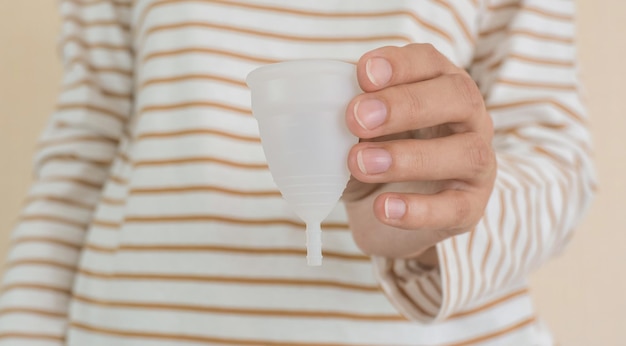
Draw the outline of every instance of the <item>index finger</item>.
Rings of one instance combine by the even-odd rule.
[[[435,78],[445,74],[458,72],[459,68],[452,63],[431,44],[410,44],[403,47],[390,46],[379,48],[364,54],[360,59],[357,65],[357,75],[360,86],[366,92],[376,91],[391,86],[427,80]]]

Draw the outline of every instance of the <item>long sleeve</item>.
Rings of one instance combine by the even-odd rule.
[[[35,159],[36,179],[30,191],[21,215],[12,236],[12,243],[0,292],[0,345],[62,345],[65,334],[71,288],[85,235],[111,164],[114,159],[131,111],[132,69],[132,58],[128,20],[130,15],[130,1],[101,1],[65,0],[60,2],[60,11],[63,19],[60,47],[65,72],[56,110],[51,116],[47,127],[42,136]]]
[[[481,22],[481,31],[476,43],[475,58],[470,71],[484,95],[487,108],[494,120],[495,134],[494,145],[498,163],[498,173],[494,189],[483,218],[472,232],[450,238],[438,244],[439,269],[425,274],[406,260],[375,259],[383,287],[394,304],[408,317],[426,322],[439,321],[472,308],[508,288],[523,285],[528,274],[563,249],[588,206],[594,191],[594,174],[591,159],[591,143],[578,83],[575,46],[574,2],[562,0],[524,0],[517,2],[492,1],[487,4]]]

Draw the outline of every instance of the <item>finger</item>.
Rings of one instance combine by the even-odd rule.
[[[431,44],[410,44],[403,47],[397,47],[389,46],[376,49],[365,54],[361,57],[357,65],[357,74],[359,83],[362,89],[367,92],[378,90],[390,86],[426,80],[434,78],[446,73],[455,73],[460,69],[453,64]]]
[[[488,127],[485,123],[488,117],[485,110],[484,100],[474,81],[465,73],[457,73],[442,76],[422,82],[395,86],[372,93],[361,94],[351,101],[346,110],[346,122],[352,133],[361,138],[373,138],[391,134],[431,127],[444,124],[452,124],[457,132],[468,131],[480,131],[486,135]]]
[[[471,183],[477,183],[490,179],[494,172],[496,163],[495,156],[490,144],[484,140],[482,136],[472,132],[468,132],[445,137],[423,140],[412,139],[383,142],[364,142],[356,144],[350,151],[348,159],[348,166],[353,176],[360,181],[367,183],[381,183],[411,181],[447,180],[462,180]]]
[[[381,222],[395,227],[409,230],[436,231],[441,240],[475,226],[480,219],[486,202],[483,196],[460,190],[446,190],[437,194],[431,195],[386,193],[377,197],[374,203],[374,213]]]

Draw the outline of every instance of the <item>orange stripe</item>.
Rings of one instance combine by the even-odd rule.
[[[251,346],[366,346],[364,345],[337,343],[307,343],[287,341],[283,342],[264,340],[238,339],[229,339],[217,337],[183,334],[177,334],[150,332],[123,330],[107,328],[103,328],[74,321],[70,323],[70,327],[84,331],[100,334],[122,337],[138,338],[160,340],[167,340],[179,343],[184,341],[187,342],[206,343],[224,345]]]
[[[101,66],[94,66],[84,59],[82,55],[80,55],[75,57],[67,63],[65,65],[65,70],[70,70],[70,67],[77,65],[81,65],[87,70],[92,73],[112,73],[119,74],[123,76],[128,78],[132,78],[133,74],[132,70],[130,70],[118,67],[108,66],[107,67]]]
[[[123,244],[117,247],[113,248],[88,244],[84,248],[100,252],[117,252],[121,251],[132,252],[221,252],[242,254],[251,255],[285,255],[302,256],[306,255],[306,250],[302,249],[276,248],[259,248],[241,247],[221,245],[185,245],[181,244],[173,245],[135,245]],[[324,250],[323,257],[336,259],[369,262],[370,258],[362,254],[358,254]]]
[[[503,60],[498,60],[487,66],[487,68],[490,72],[491,71],[495,70],[499,68],[503,65],[505,61]]]
[[[378,322],[400,321],[407,320],[398,315],[368,314],[333,311],[293,310],[261,309],[248,309],[242,308],[194,305],[172,304],[168,304],[153,302],[143,302],[117,301],[98,299],[75,294],[72,299],[90,305],[96,305],[115,308],[130,309],[161,310],[184,312],[196,312],[201,313],[239,315],[270,317],[299,318],[336,319],[345,319]]]
[[[63,224],[83,229],[86,227],[86,223],[74,220],[68,219],[58,216],[53,215],[33,214],[28,215],[23,215],[21,218],[22,221],[32,221],[53,222]]]
[[[529,100],[513,102],[509,103],[491,104],[487,105],[487,110],[490,111],[499,110],[529,106],[541,105],[545,104],[553,106],[559,109],[564,112],[572,118],[577,121],[582,123],[586,122],[582,116],[565,105],[559,102],[552,99],[535,99],[533,100]]]
[[[119,153],[118,151],[118,158],[124,162],[126,163],[130,163],[130,159],[125,152],[120,151]]]
[[[78,88],[82,86],[88,86],[92,87],[100,92],[104,96],[115,98],[129,99],[133,95],[130,93],[124,93],[105,89],[100,85],[96,82],[89,79],[84,79],[71,83],[72,84],[63,85],[62,88],[64,92],[73,90]]]
[[[28,339],[43,340],[63,342],[65,341],[65,336],[59,336],[48,334],[29,333],[21,332],[4,331],[0,333],[0,340],[9,339]]]
[[[432,318],[434,317],[433,313],[427,311],[421,306],[417,300],[412,298],[406,291],[403,285],[404,280],[399,277],[395,271],[393,265],[390,266],[387,271],[392,277],[393,282],[396,283],[395,286],[397,288],[397,292],[402,296],[405,302],[419,312],[423,316]]]
[[[250,108],[243,108],[225,104],[216,102],[204,101],[197,101],[193,102],[187,102],[171,104],[157,105],[151,105],[142,107],[139,111],[140,115],[145,115],[145,113],[156,111],[166,111],[182,109],[194,107],[202,107],[215,108],[242,114],[248,116],[252,114]]]
[[[463,297],[463,291],[465,278],[464,277],[464,271],[461,264],[457,242],[457,238],[453,236],[451,240],[452,244],[453,252],[455,258],[456,266],[458,269],[458,276],[457,274],[459,284],[457,286],[457,295],[458,299],[457,306],[460,306],[465,299]]]
[[[392,16],[406,16],[410,18],[421,26],[426,28],[436,33],[444,38],[451,43],[455,42],[454,37],[441,28],[424,20],[411,11],[394,11],[372,12],[355,12],[351,13],[323,12],[308,11],[267,6],[253,6],[247,3],[239,3],[238,5],[250,8],[267,10],[306,16],[334,18],[382,18]],[[216,0],[223,4],[233,5],[235,2],[231,0]]]
[[[308,286],[340,289],[353,290],[365,292],[375,292],[378,294],[381,290],[379,286],[375,284],[371,285],[351,283],[327,280],[301,279],[273,278],[262,278],[196,275],[172,274],[153,274],[131,273],[121,273],[117,272],[112,274],[93,271],[82,268],[77,271],[82,275],[89,277],[105,280],[125,280],[148,281],[198,282],[243,285],[263,285],[276,286],[274,285],[304,287]]]
[[[91,226],[95,226],[101,228],[110,228],[117,229],[121,227],[121,223],[120,222],[108,221],[96,219],[95,219],[91,221]]]
[[[457,343],[449,344],[446,346],[458,346],[475,345],[482,342],[502,336],[520,329],[530,325],[536,321],[536,317],[531,317],[527,319],[498,331],[481,336],[477,337]]]
[[[513,299],[518,297],[527,295],[529,291],[528,288],[523,288],[491,301],[478,307],[468,310],[462,311],[450,316],[449,319],[453,319],[458,318],[465,317],[479,313],[490,309],[496,306],[507,302]]]
[[[486,53],[485,53],[482,55],[478,56],[474,56],[473,60],[472,61],[472,65],[475,65],[481,63],[485,61],[494,55],[494,51],[490,51]]]
[[[563,158],[554,154],[547,150],[537,145],[536,145],[532,148],[534,152],[535,152],[548,157],[553,161],[558,164],[562,166],[569,166],[570,164]]]
[[[543,65],[557,66],[562,67],[567,67],[571,68],[575,67],[575,61],[558,60],[541,58],[533,57],[515,53],[511,53],[506,57],[509,59],[514,59],[522,61],[527,62]]]
[[[65,162],[88,164],[105,167],[109,166],[111,162],[107,160],[100,160],[83,157],[77,156],[73,154],[65,154],[63,155],[51,156],[47,158],[40,160],[39,165],[43,166],[46,163],[50,161]]]
[[[566,229],[563,225],[566,221],[565,218],[560,218],[559,222],[555,223],[553,229],[561,230],[562,234],[559,238],[559,242],[556,244],[562,245],[566,241],[568,237],[568,233],[571,234],[571,230]],[[569,200],[569,191],[565,183],[562,179],[558,179],[558,183],[557,183],[562,200],[565,201]],[[565,179],[568,184],[572,181],[568,175]]]
[[[532,212],[531,205],[527,204],[531,201],[530,194],[530,189],[526,183],[528,178],[523,176],[523,174],[520,174],[521,169],[518,168],[514,162],[510,167],[518,173],[517,176],[518,182],[522,187],[524,194],[524,201],[526,201],[526,212],[525,219],[529,225],[532,219]],[[522,253],[521,260],[524,261],[530,259],[530,252],[533,241],[532,235],[530,232],[526,232],[526,245]],[[527,263],[523,263],[524,266]]]
[[[142,61],[144,64],[153,59],[164,57],[169,57],[178,55],[193,54],[206,54],[223,56],[261,64],[269,64],[279,62],[279,60],[250,55],[229,51],[211,48],[197,47],[186,48],[160,51],[151,53],[143,57]]]
[[[530,140],[530,138],[525,135],[522,135],[519,131],[527,127],[547,129],[546,130],[562,131],[568,128],[568,124],[559,124],[544,122],[534,122],[528,124],[518,125],[518,127],[504,128],[496,129],[495,132],[496,134],[504,136],[509,135],[513,135],[526,140]]]
[[[62,246],[79,252],[82,246],[80,244],[76,244],[71,242],[55,238],[50,237],[38,236],[21,236],[12,240],[12,244],[15,245],[27,243],[38,243],[40,242]]]
[[[130,223],[154,223],[177,222],[219,222],[249,225],[280,225],[295,226],[304,229],[305,224],[300,222],[288,219],[253,219],[233,218],[224,216],[204,215],[173,215],[171,216],[128,216],[125,218],[125,222]],[[322,223],[322,227],[326,230],[336,229],[343,230],[348,230],[349,226],[344,223]]]
[[[509,249],[507,252],[511,253],[511,265],[508,269],[506,274],[502,282],[503,286],[507,285],[513,278],[513,274],[519,274],[519,257],[516,251],[521,231],[521,220],[520,209],[517,202],[517,189],[513,189],[511,199],[512,202],[510,208],[512,209],[515,219],[515,226],[514,231]]]
[[[442,292],[441,282],[436,281],[430,274],[426,276],[427,279],[433,287],[435,287],[438,292]]]
[[[418,279],[413,281],[417,284],[416,285],[417,289],[421,292],[421,296],[422,296],[428,300],[433,306],[438,308],[441,304],[441,301],[440,301],[431,295],[424,287],[423,283],[421,279]]]
[[[107,19],[91,20],[87,21],[82,19],[83,18],[73,15],[65,15],[61,18],[63,22],[70,22],[76,25],[81,27],[81,29],[92,27],[103,26],[111,26],[118,27],[124,31],[129,31],[131,27],[127,24],[114,19],[106,20]]]
[[[467,25],[464,20],[459,13],[457,9],[446,0],[435,0],[433,1],[448,9],[455,19],[456,23],[460,28],[468,42],[474,45],[475,39],[468,29]]]
[[[528,215],[529,224],[531,224],[533,219],[532,216],[537,216],[535,222],[534,226],[535,230],[534,234],[536,238],[535,242],[536,244],[536,253],[541,254],[543,251],[543,239],[541,229],[541,221],[536,213],[540,212],[536,209],[531,207],[536,205],[530,202],[530,195],[527,201],[528,205],[527,207],[529,211],[529,217]],[[563,168],[563,165],[556,165],[556,169],[568,180],[568,184],[570,181],[569,175],[567,169]],[[535,268],[540,264],[542,259],[541,256],[533,256],[534,260],[531,261],[530,266],[533,268]],[[520,163],[524,164],[536,170],[536,164],[534,161],[530,161],[520,158]],[[527,181],[531,181],[532,177],[525,176]],[[568,196],[564,195],[564,200],[568,200]],[[519,168],[520,176],[523,170]],[[568,190],[565,190],[567,194]],[[529,258],[528,256],[523,258]]]
[[[216,81],[224,83],[241,87],[247,88],[246,84],[243,80],[238,80],[221,76],[205,74],[191,74],[187,75],[179,75],[171,77],[163,78],[158,78],[150,79],[144,82],[140,85],[139,89],[143,89],[151,85],[171,83],[176,82],[196,80],[207,81]]]
[[[482,297],[485,292],[487,288],[486,282],[488,281],[488,278],[486,269],[487,263],[492,251],[493,241],[493,235],[491,227],[489,223],[490,218],[488,214],[488,209],[485,209],[483,218],[484,222],[483,223],[485,228],[487,240],[487,244],[485,248],[483,258],[482,260],[480,273],[482,274],[481,284],[479,292],[476,296],[477,298]]]
[[[469,272],[468,285],[469,289],[465,302],[464,300],[464,305],[470,302],[474,298],[473,293],[474,295],[474,286],[475,278],[476,274],[474,265],[475,261],[473,260],[474,242],[477,231],[477,229],[475,226],[474,229],[470,231],[468,244],[467,251],[467,261],[469,268]]]
[[[137,141],[156,138],[159,139],[175,137],[179,137],[196,135],[219,136],[231,139],[248,142],[260,143],[260,138],[255,136],[247,136],[236,134],[231,133],[219,130],[209,129],[189,129],[185,130],[162,132],[147,132],[139,134],[136,138]]]
[[[558,223],[555,209],[554,208],[555,205],[553,197],[552,186],[550,185],[545,187],[546,191],[546,194],[547,208],[550,221],[550,229],[560,229],[562,228],[557,228],[557,223]]]
[[[45,317],[60,318],[66,319],[67,313],[56,312],[24,307],[6,307],[1,309],[0,310],[0,316],[11,314],[29,314],[41,316]]]
[[[521,10],[525,12],[528,12],[536,14],[547,18],[566,21],[570,22],[574,20],[574,16],[564,14],[547,11],[543,9],[535,7],[533,7],[525,5],[526,6],[523,6]]]
[[[500,276],[503,269],[506,256],[506,244],[504,238],[504,233],[506,233],[505,226],[505,221],[508,220],[507,206],[509,205],[503,189],[500,189],[499,193],[500,211],[498,226],[498,228],[496,231],[496,239],[498,240],[500,249],[500,255],[497,261],[491,279],[491,287],[496,287],[497,280]]]
[[[494,70],[500,67],[504,63],[509,60],[518,60],[523,62],[530,63],[538,65],[546,65],[553,69],[554,66],[558,67],[562,67],[573,68],[575,65],[573,61],[563,61],[543,59],[539,59],[520,55],[514,54],[510,54],[502,59],[495,61],[488,66],[488,70]]]
[[[450,280],[450,270],[448,266],[448,262],[446,250],[440,252],[442,261],[441,266],[442,269],[445,274],[446,282],[446,287],[451,288],[452,286]],[[442,302],[443,302],[442,306],[441,311],[445,313],[448,309],[450,305],[450,299],[451,301],[450,293],[450,289],[442,290]],[[444,248],[444,246],[441,247]]]
[[[237,190],[216,186],[182,186],[158,188],[138,188],[130,190],[129,194],[132,195],[151,194],[188,193],[215,192],[232,195],[243,196],[266,197],[280,197],[281,195],[279,191],[273,190]]]
[[[504,85],[524,87],[527,88],[533,88],[550,89],[562,91],[577,91],[577,86],[572,84],[562,84],[542,82],[536,82],[513,80],[501,78],[496,80],[496,82]]]
[[[106,115],[111,117],[119,121],[124,122],[127,120],[127,116],[112,110],[102,107],[89,104],[77,103],[68,103],[64,104],[59,104],[56,108],[58,111],[71,110],[92,111]]]
[[[142,47],[150,36],[158,32],[184,28],[203,28],[217,30],[221,30],[235,33],[274,39],[278,39],[288,41],[318,43],[343,43],[366,42],[377,42],[400,41],[404,43],[412,43],[411,37],[400,35],[377,35],[355,36],[347,36],[343,37],[334,35],[325,37],[311,36],[300,36],[249,29],[233,26],[208,22],[185,22],[155,26],[147,30],[141,44]]]
[[[117,145],[117,140],[110,138],[99,136],[94,136],[84,135],[86,136],[81,136],[61,138],[56,139],[44,140],[38,143],[38,147],[42,148],[45,147],[58,145],[71,143],[82,142],[94,142]]]
[[[563,43],[568,44],[574,44],[574,39],[570,37],[557,36],[548,34],[544,34],[528,30],[520,29],[510,30],[510,35],[516,35],[529,37],[542,40],[553,42]]]
[[[57,293],[68,295],[72,294],[70,289],[58,287],[50,286],[42,284],[28,283],[18,283],[16,284],[12,284],[3,286],[0,288],[0,292],[5,293],[14,290],[38,290],[51,291]]]
[[[505,10],[518,9],[524,12],[528,12],[536,14],[547,18],[560,20],[567,21],[573,21],[575,17],[568,15],[547,11],[544,9],[539,8],[526,5],[522,5],[522,3],[518,2],[513,2],[513,3],[493,5],[490,5],[486,8],[490,11],[498,11]]]
[[[444,30],[435,25],[428,23],[411,11],[395,11],[373,12],[345,12],[341,13],[335,12],[322,12],[307,10],[290,9],[266,5],[254,4],[229,0],[213,0],[209,1],[205,0],[192,0],[189,2],[195,2],[218,3],[222,5],[229,6],[241,7],[249,9],[260,10],[304,16],[322,18],[381,18],[393,16],[407,16],[420,25],[441,36],[451,43],[455,42],[454,38]],[[180,3],[180,0],[165,0],[158,2],[154,2],[147,6],[141,14],[136,27],[140,28],[144,27],[144,21],[147,16],[154,8],[172,3]]]
[[[102,253],[113,254],[119,251],[119,246],[115,247],[110,247],[87,243],[84,247],[85,251],[99,252]]]
[[[126,185],[128,184],[128,180],[124,178],[114,175],[110,175],[108,179],[108,180],[120,185]]]
[[[246,163],[231,161],[229,160],[211,157],[188,157],[186,158],[178,158],[155,160],[136,161],[134,164],[135,168],[150,166],[175,165],[190,164],[216,164],[243,169],[262,170],[268,170],[267,164],[263,163]]]
[[[248,219],[232,218],[223,216],[203,215],[175,215],[177,216],[161,217],[127,217],[123,222],[130,223],[147,223],[180,222],[217,222],[237,224],[251,226],[283,225],[292,226],[304,229],[306,224],[288,219]],[[122,222],[117,222],[94,219],[91,224],[98,227],[118,229],[122,226]],[[341,223],[322,223],[322,228],[326,230],[349,230],[349,225]]]
[[[131,7],[132,5],[133,0],[126,1],[106,0],[61,0],[61,2],[65,2],[72,3],[79,6],[91,6],[101,4],[103,3],[112,4],[115,6],[127,7]]]
[[[513,2],[505,3],[492,4],[488,4],[487,9],[489,11],[498,11],[512,9],[517,9],[521,7],[521,4],[518,2],[521,0],[514,0]]]
[[[482,38],[493,35],[497,33],[507,32],[510,22],[508,22],[499,26],[491,28],[485,30],[480,32],[479,35]]]
[[[539,205],[540,201],[538,201],[533,204],[535,207],[534,211],[535,215],[535,222],[534,227],[536,238],[536,255],[533,259],[533,265],[530,269],[537,268],[543,261],[544,247],[543,230],[541,217],[539,209]],[[528,200],[528,204],[530,205],[532,201]]]
[[[29,204],[34,202],[38,202],[40,201],[57,203],[62,204],[73,207],[76,207],[84,209],[91,210],[94,208],[93,204],[81,201],[74,200],[67,198],[59,197],[51,195],[33,195],[26,198],[25,203]]]
[[[104,196],[102,198],[101,196],[100,202],[101,204],[112,205],[123,205],[127,202],[126,201],[125,199],[116,199]]]
[[[47,177],[43,177],[39,180],[42,182],[66,182],[81,185],[85,187],[97,189],[101,189],[101,184],[96,182],[92,182],[81,178],[70,177],[56,176],[49,176]]]
[[[78,45],[82,48],[88,50],[102,49],[103,50],[118,51],[130,53],[130,47],[126,45],[122,45],[104,42],[89,42],[85,41],[79,36],[68,36],[63,39],[59,44],[60,47],[63,47],[71,43],[74,43]]]
[[[37,265],[54,267],[60,269],[68,270],[73,272],[77,270],[75,266],[43,259],[23,259],[21,260],[14,260],[7,262],[5,267],[7,270],[13,268],[25,265]]]

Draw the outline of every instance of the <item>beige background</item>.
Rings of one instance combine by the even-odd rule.
[[[626,39],[622,36],[626,31],[626,3],[622,0],[604,0],[601,7],[596,1],[579,1],[579,32],[580,54],[595,139],[597,165],[600,181],[600,191],[592,209],[566,253],[543,268],[533,278],[533,290],[540,313],[554,331],[561,344],[566,346],[613,345],[626,345],[626,280],[624,266],[626,262],[626,212],[624,195],[626,195],[626,95],[624,86],[626,82]],[[0,258],[4,258],[9,235],[30,182],[31,160],[36,140],[54,104],[61,73],[56,46],[56,36],[60,27],[55,1],[30,1],[0,0],[0,165],[2,177],[0,181]]]

